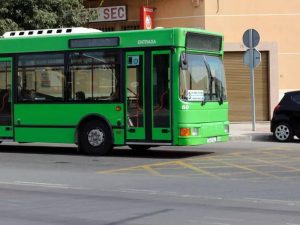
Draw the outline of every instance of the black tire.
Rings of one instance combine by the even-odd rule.
[[[288,123],[284,122],[280,122],[276,124],[274,128],[273,137],[274,137],[276,141],[283,142],[287,142],[292,140],[294,136],[294,133],[291,127]]]
[[[84,153],[90,155],[105,155],[109,153],[112,149],[112,136],[111,131],[107,125],[103,122],[99,120],[91,120],[84,124],[82,128],[79,131],[79,149]]]
[[[130,148],[134,151],[138,152],[142,152],[147,150],[152,146],[144,145],[129,145]]]

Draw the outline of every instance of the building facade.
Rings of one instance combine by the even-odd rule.
[[[88,26],[106,31],[140,29],[140,6],[149,6],[154,8],[154,27],[189,27],[200,28],[223,33],[225,38],[225,54],[224,59],[227,78],[228,94],[230,106],[230,121],[247,121],[251,120],[251,107],[250,80],[249,69],[243,65],[243,55],[246,49],[242,42],[243,33],[250,28],[256,29],[260,34],[260,42],[257,48],[262,53],[262,62],[255,70],[256,116],[258,121],[265,121],[270,120],[272,111],[283,94],[287,91],[298,89],[300,88],[300,81],[297,71],[297,64],[300,60],[300,43],[298,39],[300,32],[300,27],[296,25],[300,23],[300,7],[299,0],[263,0],[238,0],[127,0],[87,0],[85,3],[86,8],[97,8],[102,1],[101,7],[122,6],[126,6],[126,18],[119,21],[115,20],[112,21],[94,22],[89,21]],[[117,11],[111,12],[110,16],[118,18]]]

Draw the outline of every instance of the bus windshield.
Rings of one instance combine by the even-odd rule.
[[[187,101],[200,101],[204,103],[208,101],[219,101],[221,104],[226,98],[226,84],[223,63],[221,57],[217,56],[194,54],[189,54],[189,53],[185,55],[187,68],[181,68],[180,75],[180,96],[182,100]]]

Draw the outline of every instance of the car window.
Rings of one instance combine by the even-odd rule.
[[[300,105],[300,94],[296,94],[294,95],[291,96],[292,101]]]

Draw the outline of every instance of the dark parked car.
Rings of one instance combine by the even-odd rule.
[[[282,142],[291,141],[295,135],[300,139],[300,91],[295,91],[291,92],[287,92],[276,107],[273,112],[273,116],[271,122],[271,131],[273,135],[276,140]]]

